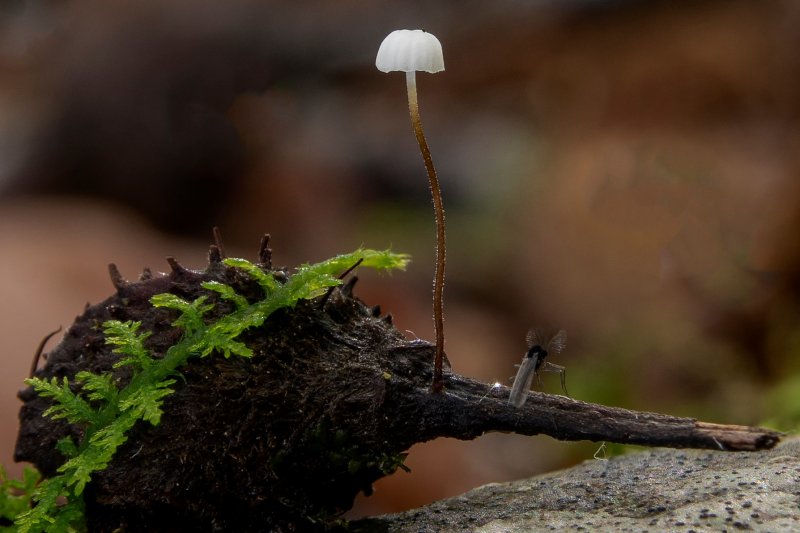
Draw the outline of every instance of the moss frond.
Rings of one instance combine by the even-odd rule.
[[[153,362],[148,351],[144,346],[144,342],[150,337],[151,333],[147,331],[140,333],[138,331],[141,326],[140,322],[123,322],[115,320],[110,320],[103,323],[103,330],[106,336],[106,343],[115,347],[113,351],[121,355],[126,356],[119,360],[113,367],[116,368],[127,365],[133,365],[140,369],[146,368]]]
[[[77,381],[83,383],[83,390],[87,398],[92,401],[109,403],[114,402],[118,393],[117,387],[111,374],[97,374],[86,371],[78,372],[75,377]]]
[[[205,327],[203,316],[205,314],[213,308],[213,304],[206,303],[207,297],[202,296],[190,302],[170,293],[164,293],[152,297],[150,301],[153,306],[157,308],[166,308],[178,311],[181,315],[172,323],[176,327],[182,328],[186,334],[191,335],[201,330]]]
[[[3,466],[0,464],[0,524],[5,523],[10,523],[19,515],[25,512],[30,508],[31,498],[40,478],[39,472],[32,468],[25,468],[23,474],[22,480],[9,479]],[[0,525],[0,532],[7,532],[16,531],[17,529]]]
[[[30,378],[23,381],[28,385],[34,388],[41,396],[53,399],[54,404],[42,414],[53,419],[65,419],[72,424],[82,425],[96,421],[96,414],[88,402],[71,391],[68,378],[63,377],[59,385],[59,379],[53,376],[49,381],[38,378]]]

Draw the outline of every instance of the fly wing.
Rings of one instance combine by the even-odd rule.
[[[528,345],[528,348],[538,345],[543,347],[541,348],[545,348],[546,340],[546,334],[542,329],[538,328],[533,328],[528,331],[526,338],[526,341]]]
[[[567,335],[565,329],[560,329],[549,341],[546,348],[547,352],[554,355],[561,353],[565,349],[567,340]]]
[[[532,328],[527,332],[526,340],[529,348],[538,345],[545,349],[550,354],[557,354],[563,351],[566,347],[567,335],[566,330],[561,329],[554,333],[553,330],[547,331],[541,328]]]
[[[530,389],[535,371],[536,360],[528,357],[523,359],[513,383],[509,398],[509,402],[516,407],[521,407],[527,399],[527,394]]]

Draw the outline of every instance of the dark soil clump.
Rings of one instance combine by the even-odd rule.
[[[214,356],[193,360],[181,370],[175,393],[166,398],[160,425],[137,424],[107,469],[94,475],[85,492],[88,526],[91,531],[249,531],[322,529],[341,511],[349,509],[358,491],[371,492],[371,483],[401,467],[405,450],[417,440],[399,417],[410,389],[426,387],[431,381],[432,346],[422,341],[408,342],[376,308],[370,308],[352,296],[353,279],[324,298],[301,302],[294,308],[274,312],[260,329],[247,331],[242,339],[254,352],[252,359]],[[175,313],[152,307],[149,297],[167,291],[190,300],[207,293],[199,284],[213,279],[230,285],[249,299],[261,298],[259,287],[240,272],[216,261],[212,260],[205,271],[189,271],[173,261],[171,274],[128,283],[116,277],[117,293],[79,316],[36,377],[73,376],[79,371],[113,372],[125,383],[125,371],[111,369],[118,357],[105,343],[100,325],[107,320],[138,320],[153,334],[145,345],[157,357],[178,341],[182,332],[171,325]],[[49,477],[65,459],[55,448],[56,441],[69,434],[80,437],[79,429],[40,416],[51,403],[27,388],[18,395],[24,402],[15,459],[32,463]],[[219,301],[212,318],[226,312],[226,304]]]

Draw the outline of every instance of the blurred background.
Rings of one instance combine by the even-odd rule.
[[[409,271],[384,277],[363,270],[355,293],[370,305],[379,304],[410,337],[433,338],[430,296],[434,253],[434,221],[426,176],[408,120],[403,74],[380,74],[373,64],[382,37],[397,28],[426,28],[444,44],[446,72],[418,77],[423,122],[442,183],[448,226],[448,276],[445,291],[447,350],[455,372],[508,385],[525,350],[525,333],[532,325],[567,328],[568,349],[553,362],[567,366],[568,390],[577,399],[727,423],[761,424],[792,431],[800,418],[800,149],[800,3],[792,0],[618,1],[583,0],[394,2],[367,0],[284,2],[261,0],[200,1],[196,0],[44,0],[5,2],[0,9],[0,358],[0,460],[16,475],[22,466],[11,464],[19,404],[16,396],[41,338],[113,292],[106,265],[113,261],[132,280],[145,266],[164,271],[168,254],[190,267],[203,267],[214,224],[221,228],[228,254],[255,258],[261,234],[272,233],[275,263],[292,266],[365,246],[413,253]],[[494,434],[469,442],[442,439],[413,447],[407,465],[413,470],[379,481],[374,497],[360,499],[352,516],[408,509],[489,482],[517,479],[591,459],[599,445]],[[559,393],[558,376],[545,374],[540,388]]]

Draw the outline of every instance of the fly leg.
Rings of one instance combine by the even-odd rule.
[[[553,372],[557,372],[560,374],[560,378],[562,389],[566,396],[570,397],[567,390],[565,383],[565,366],[557,365],[553,363],[545,361],[539,371]]]

